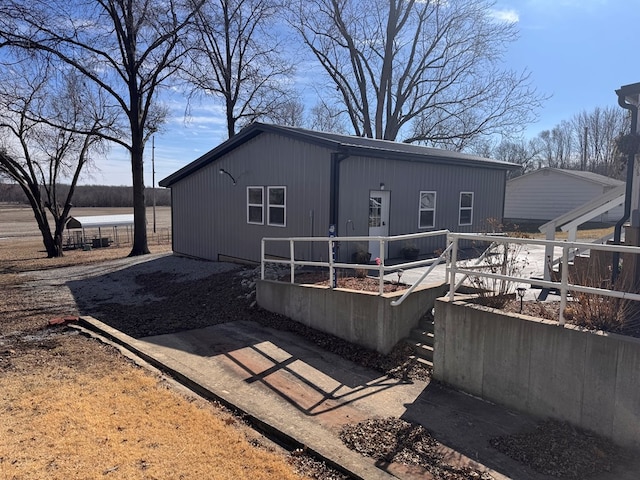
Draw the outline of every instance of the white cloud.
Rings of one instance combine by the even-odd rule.
[[[495,19],[502,22],[513,23],[517,23],[519,20],[519,15],[517,11],[513,9],[504,9],[500,10],[491,10],[491,16]]]

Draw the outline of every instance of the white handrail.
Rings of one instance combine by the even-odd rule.
[[[399,306],[415,289],[435,268],[442,260],[447,258],[448,254],[452,248],[454,244],[450,244],[442,253],[430,267],[425,271],[418,281],[414,282],[406,292],[397,300],[391,302],[391,306]]]
[[[449,300],[454,301],[455,293],[461,282],[456,283],[456,276],[462,274],[466,276],[470,275],[539,286],[545,288],[554,288],[560,290],[560,308],[558,321],[560,326],[565,325],[564,313],[569,292],[579,292],[631,300],[640,302],[640,294],[624,291],[592,287],[569,283],[568,265],[570,249],[589,249],[640,255],[640,247],[551,240],[529,239],[513,237],[499,237],[490,235],[449,233],[448,240],[453,246],[451,260],[448,270],[450,280],[449,285]],[[478,271],[474,267],[466,268],[457,266],[457,258],[458,242],[463,239],[489,241],[496,243],[534,245],[541,245],[553,248],[562,248],[562,255],[561,266],[562,272],[560,281],[556,282],[495,273]]]
[[[385,244],[393,242],[440,236],[445,236],[449,233],[448,229],[428,232],[390,236],[358,236],[336,237],[264,237],[261,242],[261,279],[265,280],[265,263],[288,265],[290,269],[290,282],[295,283],[295,266],[315,266],[328,268],[331,288],[333,288],[333,280],[336,268],[367,269],[377,269],[379,273],[379,294],[384,293],[384,275],[391,272],[417,267],[431,265],[435,258],[413,261],[392,265],[385,265]],[[369,242],[374,241],[379,242],[380,249],[379,264],[376,265],[338,262],[333,260],[332,255],[334,245],[340,242]],[[295,259],[295,242],[326,242],[328,250],[328,261],[299,260]],[[266,242],[289,242],[289,258],[266,258]]]

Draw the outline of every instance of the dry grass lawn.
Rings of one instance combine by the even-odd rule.
[[[49,341],[35,349],[47,349],[45,356],[36,355],[30,372],[20,368],[0,375],[0,477],[4,479],[78,479],[93,478],[222,479],[289,479],[298,478],[281,455],[251,445],[242,430],[236,427],[234,417],[201,401],[191,401],[167,387],[160,378],[117,358],[103,347],[83,338],[69,338],[58,343]],[[67,351],[72,341],[83,345],[71,346],[77,356],[80,346],[90,362],[71,364]],[[59,355],[68,357],[63,361],[54,358]]]
[[[611,227],[592,229],[578,230],[576,235],[577,241],[588,241],[598,239],[603,237],[613,232],[615,227],[611,226]],[[557,240],[568,240],[568,232],[558,231],[555,236]],[[537,231],[532,233],[526,233],[532,238],[541,239],[545,239],[545,234]]]
[[[39,269],[98,262],[108,259],[126,257],[130,247],[70,252],[62,259],[46,259],[37,235],[0,239],[0,404],[0,479],[89,479],[100,478],[123,479],[299,479],[284,450],[277,449],[223,408],[179,390],[163,377],[137,366],[122,356],[116,349],[62,327],[48,328],[46,322],[58,312],[43,310],[38,304],[37,294],[20,287],[25,278],[21,273]],[[170,245],[150,245],[152,252],[170,251]],[[5,226],[0,212],[0,228]],[[63,305],[68,313],[70,305]]]

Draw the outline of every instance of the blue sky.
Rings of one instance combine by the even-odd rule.
[[[640,37],[637,32],[640,25],[640,0],[496,0],[495,15],[517,23],[520,34],[519,39],[511,45],[505,57],[505,66],[518,71],[525,69],[531,73],[532,84],[542,93],[551,95],[539,113],[539,121],[527,127],[526,135],[531,137],[584,110],[617,105],[616,89],[623,85],[640,82]],[[155,157],[156,182],[215,147],[227,137],[224,121],[218,108],[199,106],[190,120],[185,122],[183,101],[177,96],[168,99],[172,115],[164,131],[155,136]],[[96,168],[82,180],[86,184],[131,185],[131,176],[129,162],[124,152],[114,148],[106,160],[100,160]],[[145,184],[151,187],[151,145],[146,149]]]

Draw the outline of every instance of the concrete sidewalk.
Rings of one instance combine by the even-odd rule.
[[[199,393],[233,406],[248,415],[255,425],[291,444],[303,446],[350,473],[354,478],[373,479],[400,478],[404,479],[433,478],[422,470],[395,464],[381,465],[345,447],[338,436],[342,425],[376,417],[392,416],[422,424],[445,447],[443,452],[455,465],[466,465],[486,471],[497,479],[543,480],[552,478],[537,473],[507,457],[490,447],[488,441],[491,437],[515,433],[535,427],[535,420],[438,385],[422,382],[404,383],[356,365],[324,350],[291,333],[270,329],[252,322],[240,321],[172,334],[135,339],[91,317],[82,317],[83,326],[120,344]],[[600,479],[625,478],[624,472],[612,472]]]

